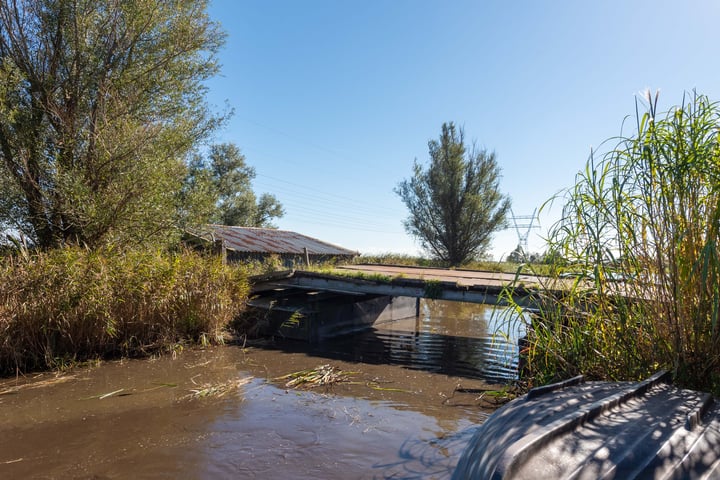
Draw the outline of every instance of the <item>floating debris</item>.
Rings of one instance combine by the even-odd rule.
[[[496,408],[518,397],[518,389],[513,386],[503,386],[497,389],[492,387],[482,388],[465,388],[460,385],[457,385],[450,396],[440,395],[444,397],[443,404],[450,406],[476,406],[483,405],[490,408]]]
[[[97,398],[101,400],[115,395],[120,393],[124,391],[122,388],[99,396]]]
[[[312,369],[307,369],[291,373],[274,379],[276,381],[282,381],[286,379],[285,388],[314,388],[322,386],[328,387],[338,383],[346,382],[350,382],[350,376],[359,372],[345,372],[336,367],[325,364]]]
[[[30,382],[11,386],[6,388],[4,387],[12,382],[0,383],[0,395],[13,394],[25,389],[32,389],[45,387],[65,382],[76,378],[76,375],[71,375],[63,374],[60,376],[56,376],[52,378],[44,380],[36,381],[31,380]],[[42,375],[38,375],[36,378],[42,377]]]
[[[131,394],[129,393],[125,393],[127,394],[119,395],[126,389],[122,388],[111,392],[95,395],[88,397],[81,398],[80,400],[90,400],[95,399],[102,400],[109,397],[116,396],[126,396]]]
[[[242,378],[234,379],[225,382],[214,384],[205,384],[195,389],[191,389],[189,394],[185,395],[182,399],[193,399],[213,397],[221,397],[228,393],[237,389],[238,388],[251,382],[253,377],[246,377]]]

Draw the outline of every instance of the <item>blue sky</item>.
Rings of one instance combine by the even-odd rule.
[[[257,172],[254,191],[273,193],[287,210],[278,226],[365,253],[418,253],[417,243],[403,231],[402,221],[408,213],[393,189],[411,174],[413,162],[428,163],[427,141],[438,137],[442,123],[452,121],[464,127],[466,138],[495,153],[502,171],[501,190],[512,198],[515,215],[528,215],[562,189],[572,186],[576,173],[585,166],[590,150],[620,132],[624,118],[634,113],[634,99],[641,91],[660,89],[660,111],[682,102],[683,92],[694,89],[720,101],[720,63],[718,59],[720,2],[713,0],[493,1],[385,0],[211,0],[210,13],[229,34],[220,58],[223,73],[208,83],[210,103],[221,110],[227,105],[236,113],[214,141],[236,143]],[[541,228],[530,233],[530,251],[544,251],[543,234],[559,217],[560,204],[540,215]],[[496,233],[491,253],[497,259],[512,251],[519,241],[513,228]]]

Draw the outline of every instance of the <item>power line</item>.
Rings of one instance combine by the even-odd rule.
[[[345,206],[340,203],[329,201],[320,197],[315,197],[308,195],[289,194],[285,192],[281,195],[277,195],[286,210],[296,209],[305,211],[309,211],[321,214],[325,214],[339,218],[351,218],[356,221],[367,222],[373,224],[387,222],[398,222],[398,218],[402,215],[389,215],[386,211],[369,209],[361,206]]]
[[[301,190],[286,187],[282,187],[283,192],[293,192],[301,196],[312,199],[316,199],[320,201],[326,202],[330,199],[335,202],[339,200],[346,205],[358,208],[366,209],[370,207],[379,211],[386,212],[388,206],[375,204],[367,201],[336,194],[323,191],[316,188],[288,181],[262,174],[257,174],[258,177],[262,177],[273,181],[299,188]],[[272,189],[277,188],[271,183],[258,182],[262,185],[268,186]],[[312,192],[307,193],[306,191]]]
[[[342,216],[330,214],[320,211],[313,211],[305,209],[298,211],[290,206],[289,213],[285,218],[300,219],[323,222],[326,224],[336,226],[344,226],[353,229],[375,231],[387,230],[394,227],[386,222],[382,223],[359,220],[351,216]],[[397,222],[397,226],[401,226],[401,222]]]
[[[405,212],[389,213],[387,206],[381,207],[376,207],[362,200],[357,200],[346,196],[334,194],[296,183],[265,175],[259,175],[265,179],[269,179],[271,183],[255,182],[257,187],[276,192],[286,212],[285,219],[292,220],[301,220],[308,224],[331,226],[339,229],[398,235],[404,235],[402,225]],[[282,187],[277,186],[282,183]]]

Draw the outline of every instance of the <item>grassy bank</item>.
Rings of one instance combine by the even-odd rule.
[[[76,247],[45,252],[3,257],[0,267],[0,375],[41,369],[54,368],[91,359],[113,356],[137,356],[170,349],[184,342],[221,343],[227,326],[240,312],[249,291],[246,276],[241,269],[222,265],[218,260],[187,252],[175,254],[131,251],[122,253],[90,251]]]

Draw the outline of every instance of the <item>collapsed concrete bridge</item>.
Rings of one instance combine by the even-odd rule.
[[[281,272],[253,279],[251,306],[266,310],[267,314],[261,323],[262,332],[312,341],[364,329],[377,322],[389,321],[419,315],[420,299],[424,298],[505,306],[509,304],[510,296],[515,304],[528,309],[534,308],[542,281],[541,277],[493,272],[376,265],[349,265],[336,268],[332,273],[301,271]]]

